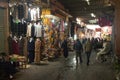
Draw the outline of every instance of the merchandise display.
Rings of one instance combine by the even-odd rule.
[[[10,10],[10,34],[8,38],[9,54],[10,55],[17,55],[17,57],[13,56],[10,58],[14,61],[21,61],[23,60],[18,60],[18,56],[20,57],[24,57],[26,58],[26,62],[29,63],[29,64],[34,63],[39,63],[43,61],[49,61],[59,57],[60,55],[61,57],[61,46],[63,38],[66,33],[65,29],[67,29],[65,25],[65,22],[66,20],[60,17],[56,16],[51,13],[51,9],[47,7],[45,8],[40,7],[42,6],[36,6],[29,3],[24,3],[18,2],[18,4],[15,4],[11,3]],[[24,63],[24,58],[23,61]],[[23,58],[19,58],[21,59]]]

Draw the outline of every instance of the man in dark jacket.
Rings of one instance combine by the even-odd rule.
[[[88,38],[86,43],[85,46],[85,51],[87,58],[87,66],[89,66],[90,58],[91,53],[92,49],[92,44],[89,38]]]
[[[63,44],[62,42],[61,49],[62,47],[64,57],[67,59],[68,55],[68,45],[67,47],[68,43],[67,45],[67,39],[64,39]]]
[[[77,39],[74,45],[74,48],[76,52],[76,63],[78,63],[78,56],[81,64],[82,63],[82,59],[81,54],[83,50],[83,49],[82,45],[79,39]]]

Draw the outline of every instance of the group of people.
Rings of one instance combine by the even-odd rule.
[[[87,59],[86,65],[89,66],[90,61],[90,57],[93,50],[94,51],[96,55],[96,61],[98,61],[100,57],[106,54],[109,54],[112,48],[111,47],[111,42],[105,39],[106,40],[100,40],[99,38],[100,44],[98,45],[97,44],[95,41],[95,40],[89,38],[87,39],[88,38],[85,39],[81,41],[80,39],[76,39],[73,46],[74,50],[76,54],[76,63],[81,63],[79,64],[83,63],[82,54],[83,53],[87,54],[86,55],[86,59]],[[68,51],[69,53],[67,46],[67,40],[65,39],[62,44],[61,49],[62,47],[64,57],[67,58],[68,56]],[[100,47],[99,48],[95,47],[98,46]],[[99,49],[100,49],[100,51],[96,51]]]
[[[90,56],[93,49],[96,54],[96,59],[97,61],[102,57],[105,55],[110,54],[110,52],[112,49],[111,42],[105,39],[106,40],[100,40],[99,38],[99,44],[94,41],[96,40],[91,39],[91,41],[89,37],[88,39],[86,39],[83,41],[81,42],[78,38],[75,42],[74,47],[76,54],[76,61],[78,64],[78,56],[81,64],[83,62],[82,59],[82,58],[81,54],[84,53],[86,54],[87,60],[87,64],[86,62],[87,66],[88,66],[90,62]],[[99,51],[95,51],[99,49],[100,49]],[[98,46],[100,47],[95,47]]]
[[[83,62],[81,54],[83,53],[81,52],[85,52],[87,57],[87,65],[89,65],[90,59],[89,61],[90,57],[90,56],[92,49],[92,44],[90,40],[91,39],[87,39],[85,43],[83,44],[81,43],[79,39],[78,38],[75,42],[74,47],[74,49],[76,53],[76,63],[78,63],[78,61],[80,61],[81,64]],[[79,58],[79,60],[77,59]]]

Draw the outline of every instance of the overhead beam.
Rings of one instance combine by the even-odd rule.
[[[86,10],[73,10],[69,12],[72,14],[78,14],[79,13],[80,14],[84,14],[93,12],[97,13],[96,12],[109,11],[111,11],[115,9],[112,7],[106,7],[104,8],[99,8]]]
[[[89,7],[75,8],[71,8],[70,11],[84,11],[87,10],[85,11],[92,10],[113,10],[114,9],[113,6],[95,6],[97,7],[93,6],[89,6]]]
[[[65,4],[74,3],[81,2],[79,3],[86,2],[85,0],[84,0],[57,0],[60,2]],[[106,0],[90,0],[90,2],[98,3],[99,2],[104,2]]]

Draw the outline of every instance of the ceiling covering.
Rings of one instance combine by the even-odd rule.
[[[91,20],[101,17],[108,16],[113,17],[114,9],[114,7],[110,4],[109,0],[56,0],[58,1],[63,5],[64,5],[65,8],[68,9],[69,13],[73,16],[73,18],[79,17],[83,22],[89,23],[89,20]],[[92,17],[91,14],[92,13],[94,13],[96,17]]]

